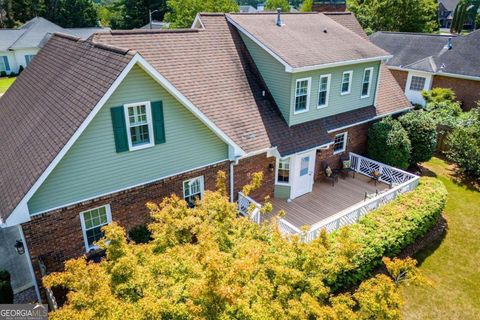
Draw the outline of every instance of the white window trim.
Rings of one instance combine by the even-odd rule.
[[[145,101],[143,102],[130,103],[124,105],[125,122],[127,133],[128,143],[129,147],[129,151],[134,151],[152,147],[155,145],[154,139],[153,122],[151,109],[151,105],[150,101]],[[146,107],[147,119],[150,141],[148,144],[144,144],[137,146],[133,146],[132,143],[130,129],[130,125],[128,113],[128,108],[131,107],[139,106],[144,104]]]
[[[330,88],[331,80],[331,74],[323,74],[325,75],[321,75],[319,79],[319,87],[318,94],[317,109],[325,108],[328,107],[329,101]],[[321,82],[323,78],[327,78],[326,98],[325,103],[326,104],[320,105],[319,102],[319,95],[321,87]]]
[[[340,150],[335,151],[334,149],[333,153],[334,155],[345,152],[348,142],[348,132],[344,132],[335,135],[335,138],[338,136],[344,135],[344,139],[343,148]],[[332,148],[335,148],[335,142],[334,142],[332,146]],[[333,140],[335,141],[335,139]]]
[[[341,83],[340,90],[340,94],[342,95],[346,95],[351,93],[351,90],[353,78],[353,70],[349,70],[351,71],[346,71],[342,73]],[[349,82],[348,91],[344,92],[342,92],[342,90],[344,82],[344,76],[345,74],[349,74]]]
[[[193,178],[184,180],[182,183],[183,198],[184,200],[186,196],[185,191],[185,183],[187,182],[191,182],[198,179],[200,180],[200,185],[201,193],[200,191],[201,199],[203,199],[204,195],[204,176],[202,175],[203,176],[198,176]]]
[[[80,217],[83,236],[84,240],[85,248],[87,253],[93,250],[97,250],[99,246],[89,246],[88,244],[88,240],[86,231],[86,226],[84,217],[84,213],[97,209],[99,209],[105,207],[106,211],[107,220],[107,224],[104,225],[109,225],[112,221],[111,210],[110,204],[106,204],[98,207],[93,208],[80,212]]]
[[[305,78],[297,79],[295,83],[294,95],[293,104],[294,115],[304,113],[309,111],[310,103],[311,79],[313,78],[309,77],[307,78]],[[304,110],[296,111],[296,105],[297,91],[297,87],[298,83],[306,80],[308,83],[307,90],[307,94],[306,109]]]
[[[369,67],[364,69],[364,73],[362,78],[361,95],[361,99],[370,97],[372,81],[373,77],[373,72],[374,68],[373,67]],[[368,70],[370,70],[370,76],[368,85],[367,94],[366,95],[362,95],[363,91],[363,86],[365,78],[365,75]]]
[[[278,176],[279,164],[280,160],[283,160],[288,159],[289,163],[289,172],[291,173],[292,167],[292,157],[285,157],[281,158],[276,158],[275,177],[275,184],[279,185],[290,186],[291,184],[291,175],[290,173],[290,177],[289,182],[278,181]]]

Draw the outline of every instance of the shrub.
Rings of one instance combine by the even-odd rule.
[[[383,256],[393,257],[400,253],[406,246],[414,243],[416,239],[426,234],[436,222],[443,210],[446,202],[447,192],[442,182],[434,178],[424,177],[420,179],[419,185],[414,191],[401,195],[396,199],[366,215],[356,224],[336,230],[331,236],[331,245],[330,260],[337,265],[337,272],[331,273],[327,283],[334,289],[348,288],[362,280],[368,278],[373,269],[381,265]],[[358,249],[345,252],[345,247]]]
[[[10,276],[9,272],[4,270],[0,270],[0,304],[12,304],[13,302],[14,294],[13,296],[13,291],[10,280]]]
[[[6,77],[7,75],[8,74],[4,71],[0,71],[0,77]]]
[[[434,88],[428,91],[422,91],[422,95],[426,103],[427,104],[431,103],[436,104],[447,101],[451,102],[455,102],[456,98],[456,96],[453,90],[448,88]]]
[[[436,147],[436,126],[435,122],[428,113],[422,110],[416,110],[405,115],[399,118],[400,123],[407,132],[411,143],[410,163],[414,165],[421,162],[425,162],[431,159]]]
[[[463,120],[463,125],[456,127],[449,135],[447,139],[447,144],[448,148],[445,153],[448,159],[456,164],[462,173],[472,178],[480,178],[480,109],[477,108],[466,114]]]
[[[24,68],[21,64],[18,71],[18,75],[20,75],[23,70],[24,72]]]
[[[147,243],[152,240],[152,235],[150,231],[147,226],[148,225],[138,225],[132,228],[131,228],[129,232],[128,231],[129,238],[138,244],[141,243]]]
[[[375,160],[403,169],[408,168],[411,149],[411,144],[406,131],[397,120],[388,117],[376,123],[369,128],[368,133],[368,139],[367,144],[369,157]]]

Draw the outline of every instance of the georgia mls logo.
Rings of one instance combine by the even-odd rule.
[[[47,305],[37,304],[26,304],[10,305],[4,304],[0,306],[0,320],[44,320],[48,319],[48,309]]]

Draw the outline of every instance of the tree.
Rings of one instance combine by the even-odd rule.
[[[408,134],[411,144],[410,164],[415,165],[419,163],[429,161],[432,157],[436,147],[436,139],[437,135],[435,122],[425,110],[415,110],[399,118],[401,124]]]
[[[239,7],[235,0],[168,0],[167,3],[171,11],[165,16],[166,21],[171,22],[173,28],[189,28],[192,24],[197,14],[201,12],[239,12]]]
[[[408,0],[347,0],[347,6],[348,10],[354,13],[362,26],[368,34],[378,31],[420,32],[433,32],[438,30],[437,8],[438,6],[436,0],[420,0],[416,1]]]
[[[275,11],[278,9],[276,8],[281,8],[282,12],[290,12],[290,5],[288,1],[289,0],[266,0],[265,5],[265,10],[270,11]]]
[[[104,0],[101,6],[108,9],[109,13],[103,11],[102,16],[104,23],[110,19],[110,26],[114,29],[126,29],[139,28],[149,23],[149,10],[156,11],[156,12],[152,14],[152,18],[156,20],[162,20],[168,10],[166,0]]]
[[[408,137],[408,133],[397,120],[388,117],[376,123],[369,128],[367,143],[369,157],[375,160],[403,169],[408,169],[411,149],[411,143]]]
[[[299,237],[286,238],[281,235],[275,223],[259,226],[245,218],[237,218],[236,204],[229,202],[226,193],[205,191],[203,199],[190,209],[184,200],[174,196],[164,199],[160,205],[148,203],[153,221],[149,226],[153,240],[144,244],[128,242],[123,228],[114,223],[103,228],[105,236],[98,244],[106,250],[106,258],[100,263],[87,263],[84,257],[65,262],[65,272],[53,273],[43,279],[46,287],[61,286],[69,290],[66,304],[58,310],[50,314],[51,319],[270,319],[386,319],[384,315],[397,315],[399,311],[399,295],[395,284],[388,276],[380,275],[361,284],[356,294],[334,294],[324,281],[327,275],[342,269],[345,259],[329,260],[328,243],[333,240],[324,232],[318,240],[306,245]],[[346,252],[356,252],[354,247],[347,248],[349,242],[344,242],[334,248]],[[261,179],[261,174],[255,174],[255,180],[245,191],[252,191]],[[219,174],[217,185],[225,184],[225,175]]]
[[[301,3],[300,11],[303,12],[311,12],[313,9],[313,0],[304,0],[302,4]]]

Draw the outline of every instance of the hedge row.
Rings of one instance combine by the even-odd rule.
[[[426,234],[434,225],[443,211],[447,196],[447,191],[441,180],[425,177],[420,179],[419,185],[414,191],[401,195],[391,202],[368,214],[356,224],[340,229],[333,233],[331,238],[333,246],[330,247],[332,261],[343,261],[343,263],[337,263],[337,269],[327,281],[329,286],[334,290],[348,288],[369,277],[374,269],[382,264],[382,257],[392,257],[397,255],[407,246],[414,243],[418,238]]]

